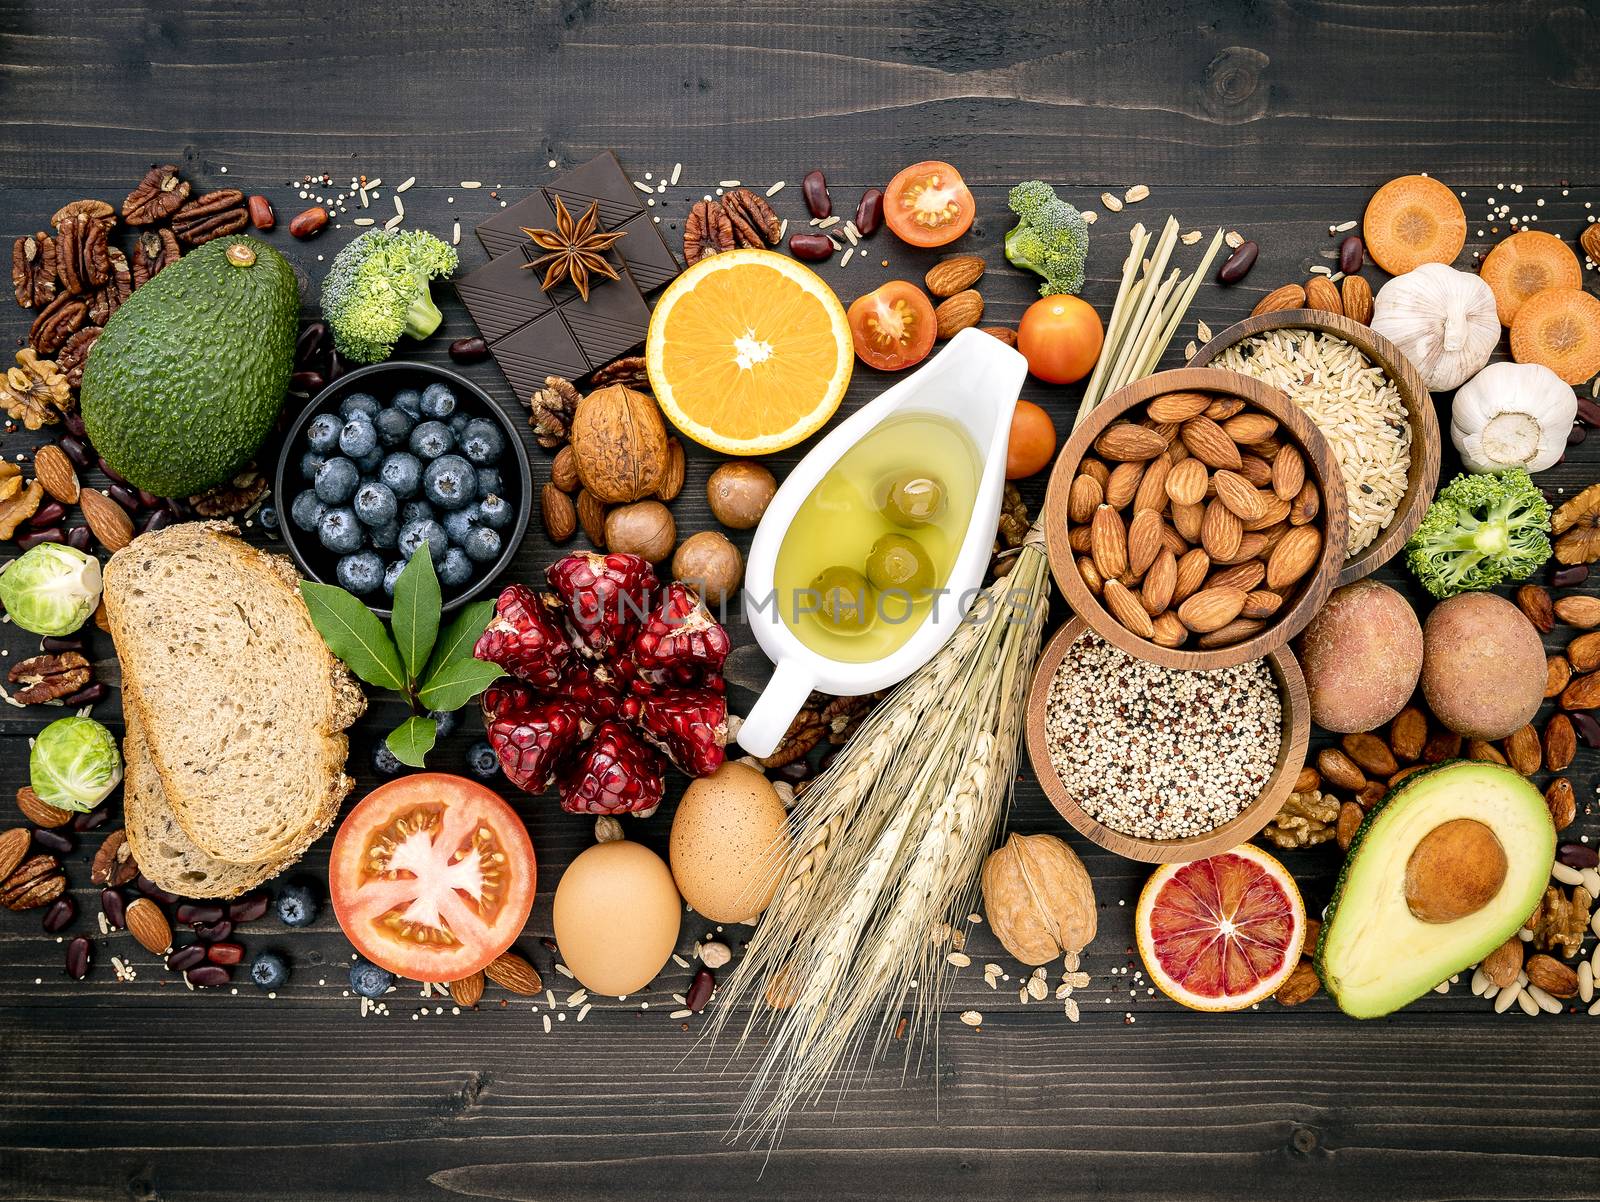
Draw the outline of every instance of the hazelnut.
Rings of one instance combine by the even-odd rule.
[[[597,843],[605,843],[623,840],[625,836],[621,822],[613,816],[603,815],[596,818],[594,832]]]
[[[725,463],[713,472],[707,483],[707,497],[712,512],[720,523],[732,529],[750,529],[758,524],[775,494],[777,483],[771,472],[759,464],[749,461],[738,460]]]
[[[636,554],[653,563],[659,563],[671,555],[676,538],[675,523],[669,510],[658,501],[641,501],[618,506],[605,513],[605,544],[608,551]]]
[[[741,553],[724,535],[716,531],[702,531],[691,536],[680,545],[672,559],[672,578],[692,585],[709,607],[718,607],[736,593],[742,581],[743,565]]]
[[[726,944],[714,941],[700,945],[700,958],[705,967],[709,969],[715,969],[727,965],[731,960],[731,950]]]

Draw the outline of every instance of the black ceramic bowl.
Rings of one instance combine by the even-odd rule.
[[[338,556],[324,548],[314,534],[300,530],[291,519],[290,506],[295,496],[310,484],[300,478],[299,463],[307,449],[304,428],[318,413],[335,412],[346,394],[367,391],[384,403],[397,392],[410,387],[419,390],[434,382],[445,382],[455,391],[462,410],[494,420],[505,435],[507,451],[499,466],[508,494],[505,499],[515,507],[516,517],[505,538],[499,558],[455,592],[444,587],[443,608],[447,613],[484,594],[510,564],[524,538],[529,521],[532,475],[520,425],[512,420],[486,392],[458,374],[434,365],[394,360],[353,370],[329,385],[308,403],[290,427],[278,460],[274,484],[280,533],[303,576],[322,583],[337,584],[335,570]],[[381,590],[364,599],[378,615],[389,617],[388,598]]]

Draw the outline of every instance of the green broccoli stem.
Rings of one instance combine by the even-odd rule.
[[[1029,257],[1019,249],[1020,237],[1028,230],[1025,222],[1013,228],[1005,237],[1003,245],[1004,256],[1013,266],[1041,275],[1047,274],[1042,264]]]
[[[420,340],[425,339],[437,329],[442,321],[442,313],[432,300],[429,287],[423,282],[407,309],[405,333],[411,337]]]

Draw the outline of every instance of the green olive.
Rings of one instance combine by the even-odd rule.
[[[906,527],[914,527],[928,524],[938,518],[945,508],[946,491],[942,482],[930,476],[914,474],[898,477],[891,481],[882,509],[885,516],[895,524]]]
[[[876,615],[872,594],[867,579],[859,572],[846,566],[838,565],[823,570],[814,578],[811,587],[817,598],[816,617],[826,627],[837,633],[851,635],[863,633],[873,625]]]
[[[884,591],[894,590],[916,596],[926,592],[935,586],[934,567],[931,557],[919,542],[909,536],[891,533],[881,536],[874,544],[865,563],[867,578],[875,588]]]

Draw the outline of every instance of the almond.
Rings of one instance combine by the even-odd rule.
[[[1268,552],[1266,535],[1256,532],[1242,533],[1239,545],[1232,556],[1216,562],[1232,565],[1263,557]]]
[[[530,962],[514,952],[507,951],[501,954],[483,970],[488,979],[512,993],[524,996],[535,995],[542,990],[542,980]]]
[[[1221,423],[1223,431],[1236,443],[1242,446],[1258,446],[1271,437],[1277,429],[1278,424],[1276,419],[1267,414],[1252,411],[1241,413]],[[1277,454],[1277,446],[1263,447],[1268,453],[1264,458],[1272,458]]]
[[[1314,527],[1300,526],[1290,530],[1275,546],[1268,561],[1266,582],[1269,588],[1278,589],[1295,583],[1316,565],[1322,546],[1322,537]]]
[[[6,880],[23,860],[31,843],[31,835],[26,827],[13,827],[0,834],[0,881]]]
[[[1103,579],[1089,556],[1082,556],[1077,559],[1077,564],[1081,578],[1090,591],[1096,595],[1100,595],[1103,589]]]
[[[1247,594],[1243,589],[1223,587],[1204,589],[1187,598],[1178,608],[1178,616],[1186,628],[1197,633],[1205,633],[1221,629],[1240,615]]]
[[[1200,541],[1213,560],[1219,562],[1229,562],[1238,551],[1243,532],[1239,518],[1218,498],[1206,504],[1200,532]]]
[[[1299,772],[1292,790],[1293,792],[1306,793],[1320,791],[1322,781],[1319,773],[1314,766],[1306,765]]]
[[[1331,747],[1320,750],[1317,759],[1317,766],[1325,781],[1334,788],[1355,792],[1365,787],[1368,782],[1361,768],[1340,749]]]
[[[1369,775],[1380,777],[1386,777],[1398,771],[1398,765],[1391,751],[1376,735],[1369,733],[1353,733],[1344,735],[1341,741],[1342,750]]]
[[[1080,473],[1092,476],[1100,482],[1103,488],[1107,485],[1111,470],[1101,461],[1092,457],[1085,457],[1079,467]]]
[[[1450,731],[1437,731],[1429,735],[1423,746],[1421,757],[1422,762],[1426,764],[1436,764],[1459,756],[1464,742],[1462,736]]]
[[[1163,548],[1170,551],[1176,558],[1188,552],[1190,545],[1169,522],[1163,521],[1161,532],[1161,539]]]
[[[1547,722],[1542,741],[1544,767],[1553,772],[1563,772],[1572,762],[1577,751],[1575,729],[1566,713],[1556,712]]]
[[[1259,517],[1243,522],[1246,533],[1262,531],[1286,522],[1290,512],[1290,503],[1271,493],[1262,493],[1263,511]]]
[[[475,1006],[481,998],[484,992],[485,973],[480,970],[467,977],[451,982],[449,987],[452,998],[459,1007],[468,1008]]]
[[[1279,1004],[1288,1007],[1302,1004],[1316,995],[1320,989],[1320,980],[1310,959],[1303,958],[1279,987],[1272,996]]]
[[[80,507],[91,532],[101,545],[113,553],[127,546],[132,539],[134,531],[131,517],[118,503],[103,493],[90,488],[81,490],[79,501]]]
[[[592,545],[601,550],[605,549],[605,505],[586,489],[580,489],[575,504],[576,515],[579,525]]]
[[[1529,958],[1523,969],[1531,983],[1557,999],[1567,999],[1577,995],[1579,986],[1578,974],[1570,967],[1548,954],[1540,953]]]
[[[1099,481],[1093,477],[1085,474],[1080,474],[1073,479],[1069,492],[1068,503],[1068,516],[1070,522],[1081,525],[1090,521],[1096,509],[1104,500],[1104,491]]]
[[[1214,398],[1210,394],[1184,391],[1165,394],[1152,400],[1147,407],[1147,413],[1150,418],[1160,423],[1180,423],[1204,413]]]
[[[1156,510],[1147,508],[1137,510],[1127,529],[1127,547],[1128,569],[1134,577],[1142,577],[1154,561],[1162,548],[1161,540],[1162,518]]]
[[[1206,465],[1197,458],[1187,458],[1170,468],[1163,481],[1164,490],[1173,504],[1192,505],[1204,500],[1209,479]]]
[[[1000,327],[980,327],[980,331],[997,339],[1014,349],[1018,346],[1018,340],[1016,332],[1008,328]]]
[[[1155,617],[1152,621],[1154,632],[1151,640],[1158,645],[1169,648],[1175,648],[1182,645],[1189,638],[1187,629],[1172,610],[1167,610]]]
[[[1554,616],[1567,625],[1585,629],[1600,626],[1600,597],[1588,595],[1569,595],[1557,599],[1553,605]]]
[[[1160,454],[1166,449],[1166,441],[1154,430],[1125,421],[1120,421],[1108,426],[1095,441],[1094,448],[1098,454],[1107,459],[1119,462],[1137,462],[1151,459]]]
[[[1113,617],[1134,634],[1147,639],[1153,637],[1154,629],[1150,616],[1141,603],[1128,588],[1117,579],[1105,579],[1102,598]]]
[[[976,290],[968,289],[947,297],[935,308],[935,317],[937,336],[942,339],[951,338],[960,331],[977,325],[984,311],[984,300]]]
[[[1516,604],[1532,624],[1542,633],[1548,633],[1553,629],[1555,618],[1555,610],[1549,593],[1541,586],[1534,584],[1523,584],[1515,595]]]
[[[1241,617],[1256,620],[1265,620],[1275,615],[1282,603],[1282,596],[1264,589],[1248,592],[1245,605],[1241,611]]]
[[[1258,561],[1252,561],[1225,567],[1211,575],[1204,587],[1234,587],[1248,591],[1256,588],[1265,575],[1265,566]]]
[[[1311,277],[1304,286],[1307,306],[1312,309],[1343,316],[1344,310],[1338,287],[1327,277],[1319,274]]]
[[[41,485],[50,496],[64,504],[76,504],[80,495],[80,485],[72,462],[61,448],[54,444],[44,444],[36,450],[34,458],[34,472]]]
[[[1202,502],[1184,505],[1174,504],[1171,510],[1171,519],[1176,532],[1187,543],[1192,545],[1200,542],[1204,516],[1206,507]]]
[[[1090,528],[1088,524],[1071,527],[1068,534],[1069,545],[1073,552],[1079,554],[1088,554],[1091,545]]]
[[[1473,738],[1467,740],[1465,750],[1465,757],[1471,761],[1492,763],[1509,767],[1507,757],[1492,743],[1485,740]]]
[[[1242,411],[1244,407],[1244,401],[1234,397],[1220,397],[1212,401],[1204,411],[1203,416],[1220,423]]]
[[[551,482],[562,491],[570,493],[575,492],[580,486],[580,480],[577,472],[576,455],[570,444],[565,444],[556,454],[552,462],[551,473]]]
[[[1165,453],[1148,462],[1132,501],[1134,512],[1147,509],[1160,513],[1165,510],[1168,502],[1165,487],[1166,479],[1172,469],[1172,461],[1169,454]]]
[[[1315,484],[1308,479],[1302,486],[1292,503],[1288,519],[1290,524],[1297,527],[1307,525],[1316,517],[1320,510],[1320,495]]]
[[[1559,695],[1571,679],[1572,670],[1569,662],[1562,655],[1552,655],[1547,657],[1547,677],[1543,697],[1548,699]]]
[[[1268,294],[1259,301],[1252,311],[1251,316],[1268,313],[1302,308],[1306,306],[1307,297],[1304,288],[1297,284],[1287,284]]]
[[[1305,481],[1305,466],[1304,459],[1299,450],[1293,447],[1286,447],[1272,460],[1271,471],[1271,486],[1275,495],[1287,502],[1292,500],[1299,492]]]
[[[1254,454],[1241,455],[1241,466],[1237,471],[1252,487],[1264,488],[1270,485],[1272,476],[1272,463]]]
[[[936,298],[947,298],[970,288],[983,276],[986,266],[985,260],[977,254],[958,254],[941,260],[928,270],[925,276],[925,284],[929,293]]]
[[[1107,581],[1121,577],[1128,569],[1126,533],[1121,517],[1110,505],[1102,504],[1097,509],[1091,521],[1090,532],[1090,552],[1101,575]]]
[[[1253,485],[1240,474],[1225,469],[1216,471],[1212,478],[1218,500],[1243,522],[1250,522],[1264,517],[1267,513],[1266,501]]]
[[[1258,634],[1265,627],[1263,622],[1240,617],[1220,628],[1202,635],[1199,640],[1199,646],[1207,649],[1232,645]]]
[[[19,810],[26,819],[34,825],[45,828],[56,828],[64,825],[71,821],[73,816],[71,812],[56,807],[42,801],[30,786],[22,786],[17,790],[16,803]]]
[[[1177,560],[1177,576],[1171,603],[1179,604],[1202,588],[1210,568],[1210,558],[1203,549],[1195,548]]]
[[[1579,636],[1567,646],[1566,657],[1576,673],[1585,673],[1593,671],[1600,666],[1600,632]]]
[[[1162,548],[1144,576],[1141,589],[1140,601],[1146,612],[1152,616],[1158,615],[1166,610],[1171,603],[1177,580],[1177,561],[1173,552],[1167,548]]]
[[[1337,845],[1344,851],[1348,851],[1351,844],[1365,817],[1365,813],[1360,805],[1352,801],[1346,801],[1341,803],[1336,824],[1335,836]]]
[[[1600,673],[1590,673],[1576,677],[1562,692],[1560,698],[1560,706],[1567,710],[1587,710],[1600,707]]]
[[[557,544],[564,543],[575,534],[577,527],[577,513],[572,499],[552,482],[544,485],[541,494],[541,517],[546,534],[550,541]]]
[[[1514,935],[1484,958],[1479,965],[1488,980],[1501,989],[1508,988],[1515,982],[1523,968],[1524,946],[1521,939]]]
[[[139,897],[127,905],[125,913],[126,928],[146,951],[156,955],[163,955],[172,948],[172,929],[168,920],[158,904],[148,897]]]
[[[1543,761],[1543,750],[1539,734],[1531,724],[1515,730],[1505,741],[1505,753],[1511,767],[1524,776],[1532,776],[1540,771]]]
[[[1342,306],[1346,317],[1361,324],[1370,324],[1374,309],[1374,300],[1371,288],[1365,279],[1357,275],[1348,275],[1340,284]]]
[[[1575,792],[1570,780],[1565,775],[1552,780],[1547,787],[1545,793],[1545,800],[1550,812],[1555,830],[1560,831],[1571,825],[1576,817],[1576,799]]]
[[[1198,459],[1210,467],[1237,470],[1241,467],[1240,453],[1237,445],[1219,424],[1204,415],[1187,420],[1181,427],[1181,437],[1188,451]]]
[[[1391,750],[1398,760],[1413,762],[1420,757],[1427,735],[1427,719],[1421,710],[1414,706],[1406,706],[1391,723],[1389,743]]]
[[[1137,494],[1145,471],[1145,464],[1141,462],[1128,462],[1120,464],[1111,471],[1104,488],[1105,502],[1120,511],[1129,507]]]
[[[675,437],[668,440],[667,465],[660,483],[656,491],[657,498],[664,502],[671,502],[679,495],[685,482],[686,474],[686,459],[682,441]]]

